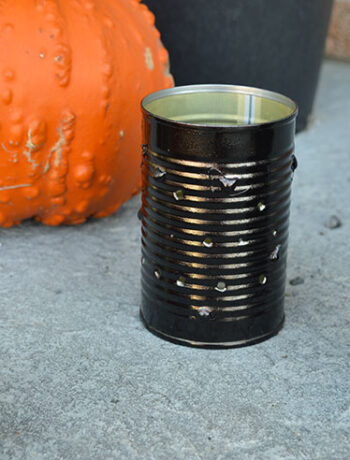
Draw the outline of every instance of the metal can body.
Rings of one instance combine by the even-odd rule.
[[[149,330],[166,339],[182,344],[203,347],[231,347],[248,345],[264,340],[278,332],[283,326],[288,227],[292,176],[294,165],[294,139],[296,108],[290,100],[270,92],[248,88],[223,85],[200,85],[161,91],[143,100],[145,139],[143,162],[142,224],[142,298],[141,315]],[[177,119],[173,113],[182,109],[165,110],[165,115],[159,107],[152,113],[152,102],[168,97],[186,94],[190,92],[238,92],[243,95],[240,111],[241,119],[235,125],[222,114],[213,119],[203,112]],[[278,100],[290,107],[276,121],[255,123],[252,106],[259,102],[257,97]],[[222,105],[219,100],[215,111]]]

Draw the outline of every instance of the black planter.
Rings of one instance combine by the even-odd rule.
[[[299,106],[299,115],[297,121],[297,131],[306,127],[313,104],[333,0],[167,0],[143,0],[156,15],[156,24],[162,35],[162,39],[170,54],[171,68],[177,86],[200,83],[222,83],[254,86],[280,92],[295,100]]]

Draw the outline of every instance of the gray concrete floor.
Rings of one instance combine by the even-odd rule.
[[[305,283],[287,287],[285,328],[277,337],[253,347],[230,350],[199,350],[177,346],[158,339],[145,330],[139,320],[140,289],[139,272],[140,247],[137,211],[140,198],[131,199],[115,216],[78,227],[50,228],[30,223],[0,233],[0,458],[5,459],[267,459],[349,459],[350,399],[349,344],[350,294],[350,65],[326,61],[324,66],[312,125],[308,131],[297,136],[298,169],[295,175],[289,256],[288,281],[300,276]],[[330,230],[324,224],[332,214],[342,221],[342,227]]]

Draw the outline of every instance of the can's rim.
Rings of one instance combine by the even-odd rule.
[[[190,128],[227,129],[235,128],[244,129],[250,129],[256,127],[265,127],[269,125],[276,125],[291,120],[297,116],[298,112],[298,105],[290,98],[280,93],[260,88],[245,86],[225,84],[198,84],[194,85],[177,86],[170,88],[153,92],[142,99],[141,104],[142,110],[151,117],[177,126],[181,126]],[[241,123],[237,124],[227,124],[216,123],[210,124],[194,122],[181,121],[159,115],[147,109],[147,105],[157,100],[171,96],[195,93],[206,93],[210,92],[233,93],[256,96],[283,104],[292,110],[287,116],[261,122],[245,124]]]

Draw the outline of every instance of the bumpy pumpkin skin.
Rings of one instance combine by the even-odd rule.
[[[140,189],[141,123],[140,101],[145,94],[174,85],[168,70],[168,56],[159,39],[159,33],[154,27],[154,15],[137,0],[0,0],[0,225],[6,228],[32,216],[47,225],[76,224],[84,222],[88,216],[103,217],[113,212]]]

